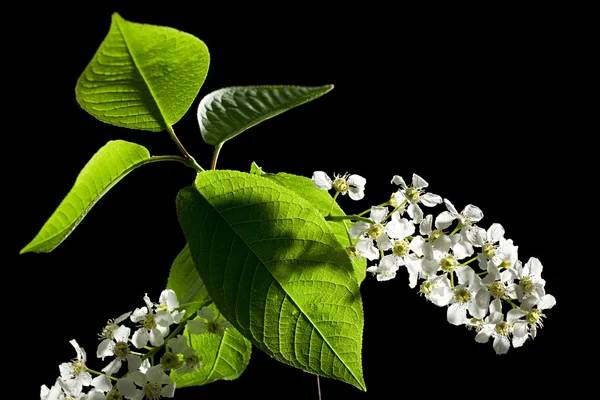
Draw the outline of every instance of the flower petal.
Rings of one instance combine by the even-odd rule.
[[[501,336],[499,335],[497,336],[496,336],[493,343],[493,347],[497,355],[498,354],[506,354],[508,351],[510,347],[510,343],[509,339],[505,336]]]
[[[438,195],[430,193],[426,193],[419,197],[422,204],[428,207],[433,207],[437,205],[437,204],[441,204],[443,201],[442,197]]]
[[[136,348],[140,349],[147,345],[149,339],[149,335],[147,329],[141,328],[135,331],[132,337],[132,342]]]
[[[333,182],[331,179],[325,172],[321,171],[315,171],[313,174],[312,179],[315,185],[318,189],[326,190],[330,190],[333,186]]]
[[[448,322],[454,325],[461,325],[465,322],[466,318],[466,308],[462,306],[462,305],[458,303],[454,303],[448,307],[447,312],[447,318]]]
[[[176,293],[171,289],[167,289],[162,291],[159,299],[159,303],[162,305],[166,305],[168,310],[172,311],[178,308],[179,306]]]

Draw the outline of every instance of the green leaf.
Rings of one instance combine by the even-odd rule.
[[[227,328],[222,335],[212,333],[194,334],[189,334],[186,326],[184,331],[184,335],[189,338],[188,343],[196,352],[202,362],[202,366],[195,371],[183,374],[172,371],[170,374],[178,389],[184,387],[204,385],[219,380],[233,380],[239,377],[248,365],[250,359],[252,347],[251,343],[239,332],[233,328]]]
[[[318,98],[333,89],[334,85],[327,85],[314,87],[294,86],[248,86],[223,88],[208,94],[200,102],[198,109],[198,120],[202,136],[205,142],[214,146],[221,144],[263,121],[282,113],[290,109]]]
[[[327,191],[316,188],[312,179],[305,177],[281,172],[276,174],[264,174],[263,176],[274,181],[283,186],[293,191],[306,200],[324,217],[328,215],[331,209],[331,216],[341,216],[345,214],[338,204],[334,202],[332,197]],[[351,244],[343,221],[327,221],[340,244],[345,248]],[[358,282],[362,282],[366,275],[366,258],[354,258],[352,262]],[[352,226],[348,224],[348,229]]]
[[[151,131],[161,131],[180,120],[190,107],[198,93],[207,75],[209,63],[209,54],[206,45],[195,36],[167,27],[130,22],[124,19],[119,14],[114,13],[108,34],[77,82],[76,89],[76,99],[84,110],[105,123],[127,128]]]
[[[361,349],[364,319],[358,281],[349,258],[329,225],[318,211],[296,193],[264,177],[235,171],[207,171],[198,174],[195,187],[182,188],[177,199],[178,216],[195,264],[215,304],[229,322],[256,346],[279,361],[312,373],[344,381],[366,391],[362,373]]]
[[[198,309],[210,299],[208,292],[197,270],[191,257],[187,242],[185,246],[175,259],[171,267],[167,284],[167,289],[171,289],[175,291],[181,308],[186,311],[184,319],[188,317]]]
[[[97,151],[80,172],[73,187],[31,242],[21,250],[20,254],[31,252],[41,253],[50,252],[66,239],[103,195],[130,172],[149,162],[161,160],[159,158],[153,159],[146,148],[137,144],[120,140],[110,141]]]

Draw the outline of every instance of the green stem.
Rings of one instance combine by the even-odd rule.
[[[341,221],[343,222],[345,229],[350,244],[348,245],[352,246],[353,244],[353,239],[350,234],[349,230],[347,226],[346,220]]]
[[[389,218],[396,212],[405,205],[407,201],[405,199],[401,204],[396,207],[387,215],[386,216],[382,221],[382,223],[386,221]]]
[[[464,266],[478,259],[478,257],[473,257],[473,258],[461,264],[460,265],[460,266]]]
[[[336,221],[351,220],[367,222],[367,223],[374,224],[374,222],[372,219],[361,217],[357,215],[344,215],[342,216],[329,216],[325,217],[326,222],[327,221]]]
[[[451,288],[454,288],[454,273],[452,272],[450,272],[450,284]]]
[[[215,170],[219,154],[224,142],[223,142],[216,144],[213,154],[213,156],[210,168],[211,170]]]
[[[86,371],[97,375],[106,375],[102,372],[101,372],[91,369],[86,366]],[[109,378],[115,381],[117,381],[120,379],[110,376],[109,377]]]
[[[457,225],[454,229],[449,235],[450,236],[454,234],[460,230],[463,226],[461,222],[459,221]]]
[[[488,273],[488,271],[482,271],[482,272],[475,274],[479,276],[484,275]]]
[[[508,303],[514,308],[519,308],[519,306],[514,303],[511,299],[507,298],[502,298],[502,300],[506,301]]]
[[[187,151],[177,137],[172,126],[167,124],[167,130],[171,138],[175,143],[179,150],[183,154],[183,158],[188,161],[190,166],[199,172],[205,171],[204,170]]]

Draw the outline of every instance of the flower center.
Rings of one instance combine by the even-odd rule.
[[[434,288],[434,285],[430,282],[432,281],[424,281],[420,286],[420,290],[418,291],[422,294],[428,295],[431,294]]]
[[[455,297],[456,301],[462,303],[466,303],[469,301],[471,297],[471,293],[465,288],[459,288],[455,290]]]
[[[404,240],[400,241],[396,241],[393,247],[393,251],[397,256],[401,257],[407,254],[409,249],[409,244]]]
[[[104,328],[103,328],[101,336],[105,338],[113,340],[114,338],[114,331],[118,329],[120,327],[116,324],[111,320],[110,320]]]
[[[113,390],[111,390],[107,395],[107,400],[121,400],[123,399],[122,395],[117,392]]]
[[[147,329],[150,330],[156,328],[157,324],[156,326],[155,315],[153,314],[146,314],[143,318],[142,326]]]
[[[194,354],[189,354],[184,356],[183,358],[183,362],[186,366],[187,367],[193,370],[200,367],[201,365],[201,361],[197,354],[193,353]]]
[[[82,360],[76,360],[72,362],[73,372],[74,376],[78,376],[83,373],[87,371],[87,369]]]
[[[484,325],[484,321],[483,319],[475,318],[471,318],[470,323],[471,324],[466,327],[470,330],[474,328],[476,332],[479,332],[483,326]]]
[[[161,395],[161,385],[158,383],[153,383],[149,382],[143,385],[142,391],[148,399],[154,400],[159,399],[160,399]]]
[[[504,285],[500,282],[497,281],[492,284],[490,288],[490,292],[493,296],[497,298],[501,297],[504,293],[505,289]]]
[[[374,224],[369,228],[368,233],[371,238],[376,239],[384,232],[384,227],[380,224]]]
[[[510,332],[510,325],[508,322],[504,321],[503,321],[496,325],[496,326],[495,330],[497,334],[504,336],[508,336],[508,335]]]
[[[127,342],[116,342],[114,352],[116,356],[123,360],[125,360],[127,356],[130,352],[129,346]]]
[[[524,278],[522,279],[521,279],[519,284],[525,292],[530,292],[532,288],[533,284],[533,282],[528,278]]]
[[[445,256],[440,262],[441,267],[443,271],[448,272],[452,272],[455,268],[457,265],[457,261],[451,256]]]
[[[499,268],[504,268],[510,271],[511,265],[510,261],[505,259],[500,263]]]
[[[354,245],[349,245],[351,246],[346,247],[346,252],[350,258],[356,258],[360,256],[360,253]]]
[[[485,243],[482,248],[482,251],[485,256],[489,259],[493,258],[495,255],[495,250],[494,246],[488,243]]]
[[[540,319],[540,314],[539,310],[533,310],[529,312],[526,315],[527,322],[532,325],[535,325]]]
[[[338,192],[340,192],[343,194],[347,192],[349,188],[349,186],[345,178],[343,177],[337,177],[334,181],[333,185],[334,189]]]
[[[430,242],[432,242],[439,238],[443,233],[442,231],[438,230],[433,230],[429,236]]]
[[[172,369],[176,369],[182,365],[180,364],[182,364],[177,355],[170,352],[165,352],[165,354],[161,357],[160,362],[160,363],[165,371],[168,371]]]
[[[418,203],[419,199],[419,190],[414,188],[407,188],[405,191],[405,196],[409,202],[414,203]]]

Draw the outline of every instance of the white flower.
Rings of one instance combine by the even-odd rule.
[[[160,364],[150,368],[144,373],[137,371],[129,374],[117,382],[117,387],[120,393],[127,398],[138,400],[143,398],[154,399],[159,399],[163,397],[173,398],[174,394],[176,383],[171,381],[168,375],[166,375]],[[141,387],[138,390],[137,386]]]
[[[99,335],[101,339],[114,339],[113,332],[119,328],[119,324],[128,318],[131,314],[131,311],[123,314],[117,318],[113,320],[109,319]]]
[[[513,342],[513,347],[521,347],[529,335],[533,340],[537,334],[537,329],[543,327],[542,319],[547,316],[541,311],[552,308],[556,303],[556,299],[552,295],[546,294],[541,299],[531,296],[525,299],[519,308],[510,310],[507,315],[507,321],[512,324],[514,329]],[[526,319],[522,320],[523,316]]]
[[[48,388],[46,385],[42,385],[40,389],[40,399],[43,400],[99,400],[94,398],[89,398],[85,393],[81,393],[81,387],[72,387],[68,385],[60,378],[58,378],[52,388]]]
[[[193,320],[188,320],[188,331],[193,334],[212,333],[223,335],[226,328],[233,327],[230,323],[223,318],[221,314],[216,315],[213,309],[209,307],[204,307],[197,312],[197,317]]]
[[[172,353],[177,354],[182,354],[182,362],[180,366],[176,369],[177,372],[182,374],[191,372],[202,366],[202,364],[200,359],[193,348],[188,345],[186,337],[182,335],[178,335],[177,337],[169,340],[168,344],[170,348]]]
[[[172,316],[167,310],[159,310],[156,314],[152,303],[146,294],[144,298],[147,307],[136,308],[130,318],[134,323],[138,323],[139,327],[134,333],[132,337],[132,343],[138,348],[142,348],[147,345],[148,341],[154,346],[161,346],[164,342],[164,338],[169,334],[169,325],[175,322]]]
[[[323,171],[315,171],[313,174],[312,179],[316,187],[323,190],[329,190],[333,188],[339,193],[343,195],[348,194],[352,200],[361,200],[364,196],[364,188],[366,183],[366,179],[359,175],[354,174],[350,175],[346,174],[342,175],[334,174],[334,181]]]
[[[534,296],[540,299],[545,295],[545,281],[541,276],[543,269],[541,262],[536,257],[531,257],[523,267],[519,275],[519,284],[515,286],[516,293],[520,302],[529,296]]]
[[[176,293],[171,289],[166,289],[161,292],[159,299],[159,304],[156,305],[157,313],[165,312],[170,313],[174,323],[179,323],[185,314],[185,310],[178,311],[179,305]]]
[[[487,343],[492,336],[494,338],[493,345],[496,354],[506,354],[510,347],[510,337],[512,333],[512,325],[508,322],[504,320],[504,315],[501,310],[501,303],[500,299],[495,299],[490,305],[490,315],[486,317],[483,326],[475,337],[475,341],[479,343]]]
[[[75,349],[78,357],[67,363],[63,363],[59,365],[60,377],[70,394],[80,394],[83,386],[89,386],[92,380],[91,374],[87,371],[86,363],[87,359],[84,349],[80,347],[75,339],[74,339],[69,342]]]
[[[438,219],[436,219],[435,224],[435,230],[432,229],[433,216],[430,214],[421,220],[419,226],[419,230],[421,235],[428,237],[430,244],[434,247],[432,248],[441,252],[448,252],[452,245],[452,240],[447,234],[442,231],[442,225],[438,224]]]
[[[415,224],[420,223],[423,217],[423,213],[418,204],[420,203],[428,207],[432,207],[443,202],[442,198],[438,195],[427,193],[424,189],[429,186],[426,181],[416,174],[413,174],[411,187],[406,184],[402,177],[395,174],[391,182],[400,186],[402,188],[395,193],[397,203],[400,204],[406,200],[409,205],[407,211]]]
[[[117,388],[113,386],[110,380],[107,375],[99,375],[93,379],[91,384],[94,389],[90,390],[87,396],[86,400],[100,400],[115,399],[119,398],[119,396]]]
[[[386,227],[383,221],[390,211],[387,207],[372,206],[370,214],[370,218],[374,223],[369,223],[361,221],[355,223],[350,230],[350,236],[354,238],[361,237],[360,241],[356,244],[356,248],[363,256],[372,261],[379,258],[379,249],[384,251],[392,249],[393,245],[386,231]],[[376,247],[374,242],[376,242]]]
[[[372,266],[367,268],[366,271],[375,275],[378,281],[387,281],[395,278],[397,270],[399,269],[399,265],[396,261],[396,257],[392,254],[383,257],[377,266]]]
[[[108,356],[115,356],[115,358],[105,367],[101,371],[110,376],[116,374],[120,369],[122,365],[122,361],[127,360],[129,372],[137,370],[141,364],[141,358],[137,355],[131,354],[128,341],[131,330],[125,326],[120,326],[116,331],[112,332],[113,340],[109,339],[103,340],[99,345],[97,351],[97,357],[103,359]]]
[[[460,223],[458,227],[468,230],[472,228],[474,222],[480,221],[483,217],[483,212],[478,207],[468,204],[459,214],[454,205],[447,199],[443,199],[448,211],[441,212],[436,219],[436,226],[439,225],[441,230],[442,229],[448,228],[454,220],[458,219]]]
[[[427,300],[440,307],[447,306],[451,301],[454,295],[454,294],[450,286],[450,282],[446,275],[440,275],[431,279],[427,279],[420,285],[419,292],[420,295],[424,295]]]
[[[389,223],[385,226],[385,230],[388,235],[389,239],[393,239],[392,249],[392,254],[387,255],[382,258],[378,266],[367,267],[367,271],[377,275],[377,281],[386,281],[394,278],[399,267],[406,265],[408,261],[411,257],[417,260],[415,256],[409,254],[410,249],[410,245],[406,238],[413,234],[415,230],[414,224],[407,220],[400,217],[398,213],[394,213]],[[416,278],[409,267],[409,276],[411,288],[416,285]]]
[[[61,385],[60,378],[58,378],[54,385],[50,389],[46,385],[42,385],[40,389],[40,400],[62,400],[65,398],[65,394]]]
[[[447,313],[447,318],[448,322],[454,325],[462,325],[468,323],[467,314],[467,309],[472,317],[479,319],[484,318],[487,313],[488,302],[483,304],[479,303],[476,295],[483,289],[485,290],[480,277],[476,275],[472,268],[468,266],[460,266],[456,268],[456,273],[458,278],[459,284],[453,288],[453,297],[450,301]]]

